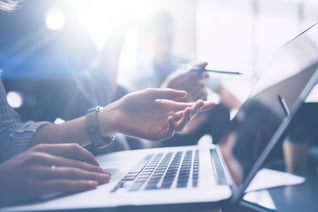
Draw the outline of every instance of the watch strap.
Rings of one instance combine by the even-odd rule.
[[[97,116],[101,109],[101,107],[99,106],[95,106],[97,107],[92,108],[87,111],[85,125],[87,133],[94,147],[95,148],[99,149],[104,148],[110,145],[115,139],[115,137],[113,136],[107,137],[103,137],[100,133],[99,128],[99,124]]]

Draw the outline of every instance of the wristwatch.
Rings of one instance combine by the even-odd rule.
[[[101,108],[100,106],[95,106],[97,107],[92,108],[87,111],[86,118],[86,123],[85,121],[86,129],[87,133],[89,137],[92,142],[93,149],[102,149],[108,146],[114,142],[115,138],[115,136],[103,137],[100,133],[99,129],[99,125],[97,117],[97,114],[100,112]]]

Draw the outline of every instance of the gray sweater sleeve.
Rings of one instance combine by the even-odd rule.
[[[22,123],[19,116],[14,109],[9,106],[6,100],[7,95],[1,80],[0,78],[0,163],[22,152],[30,147],[30,143],[32,138],[38,129],[48,122],[31,122]]]

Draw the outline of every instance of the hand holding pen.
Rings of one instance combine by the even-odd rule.
[[[206,72],[214,73],[218,74],[222,74],[237,75],[242,75],[242,73],[241,72],[231,71],[219,70],[215,70],[203,68],[199,68],[197,69],[192,69],[193,71]]]
[[[189,64],[188,65],[181,67],[166,78],[161,87],[166,87],[175,89],[179,89],[188,91],[188,93],[203,93],[197,91],[203,91],[205,86],[204,86],[203,82],[204,80],[209,78],[208,72],[219,74],[241,75],[241,73],[232,71],[217,70],[205,69],[208,64],[207,62],[199,62],[195,63]],[[205,96],[207,95],[199,95],[196,94],[191,96]]]

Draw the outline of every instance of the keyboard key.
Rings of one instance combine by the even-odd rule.
[[[138,191],[144,187],[145,190],[163,189],[167,189],[171,188],[176,182],[176,188],[186,188],[187,186],[198,187],[199,171],[199,151],[197,150],[195,151],[188,151],[184,152],[180,151],[175,153],[170,152],[165,154],[161,153],[154,155],[153,154],[146,156],[144,160],[137,164],[116,186],[112,191],[113,193],[119,189],[126,189],[131,192]],[[192,177],[192,182],[189,184],[190,173]]]

